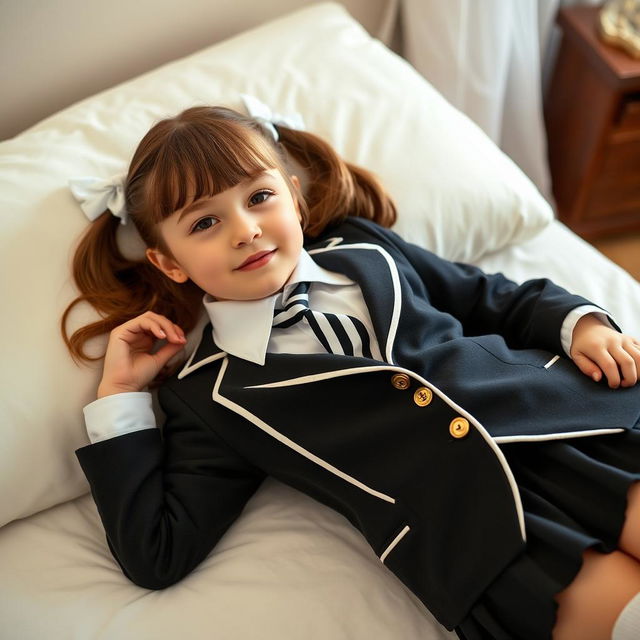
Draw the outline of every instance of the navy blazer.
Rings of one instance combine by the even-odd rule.
[[[91,487],[114,556],[129,579],[146,588],[161,589],[181,579],[204,559],[268,474],[340,512],[360,531],[380,558],[423,602],[448,630],[458,625],[487,586],[523,549],[526,537],[519,490],[499,446],[503,442],[580,437],[626,430],[637,424],[640,413],[640,386],[612,391],[584,376],[562,352],[559,329],[568,311],[587,302],[544,279],[530,280],[519,286],[500,275],[487,275],[473,266],[451,263],[404,241],[395,234],[363,219],[349,219],[307,247],[319,266],[347,275],[361,286],[384,361],[328,354],[268,354],[264,367],[225,353],[214,344],[209,324],[183,370],[159,390],[159,401],[167,417],[162,429],[142,430],[77,449],[77,456]]]

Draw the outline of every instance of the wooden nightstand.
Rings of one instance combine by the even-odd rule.
[[[554,194],[560,219],[583,237],[591,239],[610,233],[640,229],[640,60],[635,60],[623,51],[601,42],[596,31],[598,7],[573,6],[559,11],[557,21],[563,32],[558,58],[545,103],[545,120],[548,138],[548,151]]]

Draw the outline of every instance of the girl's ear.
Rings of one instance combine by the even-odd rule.
[[[180,283],[186,282],[189,278],[180,267],[176,261],[162,253],[157,249],[151,249],[147,248],[145,253],[147,258],[151,263],[168,277],[175,282]]]

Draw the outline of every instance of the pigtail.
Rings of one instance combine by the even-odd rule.
[[[277,125],[281,143],[286,150],[304,169],[307,175],[308,184],[304,195],[308,209],[308,219],[305,226],[305,235],[312,238],[317,236],[327,227],[341,222],[348,216],[362,217],[373,221],[385,227],[392,227],[397,217],[395,205],[373,173],[343,160],[330,145],[314,134]]]
[[[202,291],[192,283],[177,284],[167,278],[146,260],[131,260],[122,255],[117,243],[116,233],[121,221],[107,211],[90,225],[80,241],[72,261],[72,274],[80,295],[71,302],[64,312],[61,321],[61,332],[66,345],[75,360],[93,361],[101,359],[105,355],[91,356],[86,352],[85,347],[88,341],[149,310],[165,315],[188,332],[197,324],[198,316],[195,310],[199,310]],[[93,306],[102,317],[68,335],[67,324],[71,311],[82,301]]]

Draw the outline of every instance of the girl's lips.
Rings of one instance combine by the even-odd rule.
[[[240,265],[236,270],[250,270],[259,268],[263,266],[268,263],[275,253],[276,249],[268,251],[261,251],[256,253],[251,256]]]

